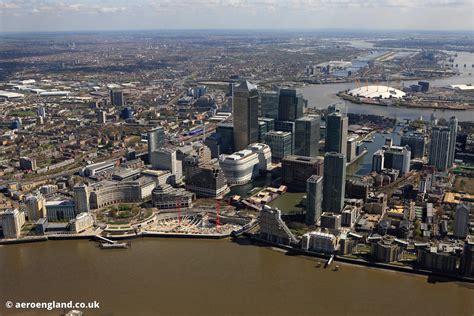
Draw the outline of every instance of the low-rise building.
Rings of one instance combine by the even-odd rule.
[[[93,216],[89,213],[84,212],[79,214],[76,218],[71,220],[70,223],[70,228],[72,232],[76,233],[80,233],[91,228],[94,224],[94,220]]]
[[[152,193],[152,202],[154,206],[160,209],[175,209],[179,206],[184,208],[193,207],[193,201],[195,197],[194,193],[189,192],[183,189],[170,187],[172,186],[168,184],[164,184],[156,186]]]

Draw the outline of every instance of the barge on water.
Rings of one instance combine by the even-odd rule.
[[[101,243],[100,246],[101,249],[126,249],[130,247],[130,243]]]

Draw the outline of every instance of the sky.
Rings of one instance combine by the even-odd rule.
[[[324,29],[328,28],[382,30],[455,30],[474,31],[474,0],[94,0],[0,0],[0,32],[63,31],[181,29]]]

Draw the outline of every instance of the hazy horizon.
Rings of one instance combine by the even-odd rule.
[[[291,0],[284,1],[274,0],[142,0],[130,2],[123,0],[106,0],[102,1],[82,0],[0,0],[0,32],[44,32],[117,31],[198,30],[324,30],[393,31],[446,31],[461,32],[474,30],[474,3],[469,0],[428,0],[424,1],[400,0]]]

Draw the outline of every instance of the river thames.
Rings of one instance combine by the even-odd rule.
[[[132,247],[126,250],[100,250],[95,242],[82,240],[56,241],[16,245],[0,246],[0,295],[4,301],[99,301],[100,310],[87,310],[85,315],[333,315],[447,315],[472,315],[474,311],[474,285],[451,282],[433,282],[424,277],[342,264],[337,272],[317,266],[314,258],[290,256],[270,248],[251,245],[244,238],[240,243],[227,240],[151,239],[132,239]],[[0,308],[0,315],[58,315],[63,311],[17,310],[5,310],[3,301]]]

